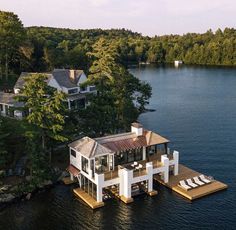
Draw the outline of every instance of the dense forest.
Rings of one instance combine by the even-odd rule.
[[[8,71],[12,73],[19,73],[22,71],[49,71],[55,68],[82,68],[87,72],[92,61],[87,54],[92,51],[92,46],[102,37],[109,42],[116,43],[118,47],[117,52],[119,52],[120,63],[126,64],[132,62],[146,61],[156,63],[171,63],[175,60],[181,60],[188,64],[217,65],[223,65],[236,66],[236,29],[226,27],[223,31],[219,29],[215,32],[209,30],[204,34],[189,33],[182,36],[178,35],[172,35],[149,37],[124,29],[116,29],[106,30],[98,29],[76,30],[59,28],[39,27],[30,27],[24,28],[17,16],[13,14],[9,18],[4,17],[2,11],[0,19],[1,28],[0,29],[0,76],[7,74]],[[6,29],[11,27],[13,28],[11,31]]]

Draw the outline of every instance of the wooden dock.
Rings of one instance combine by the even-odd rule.
[[[159,175],[154,175],[154,180],[158,181],[160,183],[176,192],[181,195],[190,200],[194,200],[210,194],[214,193],[218,191],[227,189],[227,185],[221,182],[214,180],[209,184],[206,184],[202,186],[197,187],[187,191],[180,187],[178,184],[180,180],[184,180],[197,176],[201,175],[201,173],[195,171],[183,165],[179,164],[179,175],[175,176],[174,175],[170,175],[168,183],[164,183],[161,179]]]
[[[73,192],[88,205],[93,209],[96,209],[104,206],[104,202],[98,202],[92,197],[90,195],[80,188],[75,188],[77,189],[73,189]]]
[[[76,182],[74,181],[73,181],[69,178],[71,177],[64,177],[62,180],[62,182],[66,185],[74,184]]]

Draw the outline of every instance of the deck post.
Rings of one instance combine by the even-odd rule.
[[[131,198],[131,184],[133,171],[131,170],[124,169],[123,171],[124,181],[124,197],[129,198]]]
[[[175,150],[174,150],[173,154],[174,164],[174,174],[175,176],[178,175],[179,171],[179,152]]]
[[[146,169],[148,177],[148,192],[152,192],[153,190],[153,166],[152,162],[148,162],[147,164],[146,162]]]
[[[146,147],[144,145],[143,150],[143,160],[146,160]]]
[[[163,174],[164,178],[162,179],[164,179],[164,183],[168,183],[169,179],[169,157],[168,159],[167,155],[162,155],[161,158],[161,162],[162,162],[164,166],[164,170]]]
[[[97,188],[97,197],[96,195],[97,199],[96,198],[97,202],[101,202],[103,201],[102,196],[102,192],[104,181],[104,174],[99,174],[95,173],[95,180]]]

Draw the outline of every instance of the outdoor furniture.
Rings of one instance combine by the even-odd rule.
[[[198,177],[196,176],[197,177],[193,177],[194,183],[195,183],[201,186],[205,184],[204,182],[200,181]]]
[[[198,185],[194,183],[193,183],[191,179],[187,179],[186,182],[187,180],[188,185],[192,187],[193,188],[199,187],[198,186]]]
[[[209,181],[203,174],[198,177],[202,180],[200,181],[202,181],[207,184],[211,183],[210,179]]]
[[[186,184],[184,180],[180,180],[182,181],[179,181],[179,185],[177,186],[179,186],[185,190],[189,190],[193,187],[190,187],[190,186]]]

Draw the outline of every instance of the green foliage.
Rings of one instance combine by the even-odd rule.
[[[122,130],[126,130],[130,125],[130,123],[137,119],[138,115],[143,111],[151,95],[151,87],[147,84],[142,83],[128,72],[120,62],[119,64],[120,57],[118,52],[119,44],[102,38],[93,46],[93,51],[88,54],[93,61],[89,71],[88,79],[86,84],[95,85],[97,90],[97,94],[90,97],[89,100],[90,104],[85,110],[80,112],[80,118],[82,118],[81,128],[91,135],[100,136],[109,133],[114,133]]]
[[[18,16],[13,13],[9,12],[0,11],[0,76],[3,76],[3,72],[4,72],[7,79],[8,75],[9,67],[13,70],[15,66],[19,65],[20,59],[20,50],[19,52],[20,47],[23,43],[23,40],[25,35],[25,31],[21,22],[18,17]]]
[[[61,141],[65,141],[66,139],[61,133],[63,129],[64,121],[64,113],[65,109],[63,103],[65,99],[65,95],[61,92],[59,92],[48,86],[46,82],[47,76],[43,74],[36,74],[26,77],[25,80],[26,82],[20,96],[19,95],[18,100],[25,102],[25,108],[27,108],[30,112],[26,119],[31,124],[36,128],[40,135],[42,142],[42,146],[43,150],[47,149],[49,144],[51,140]]]
[[[0,169],[5,167],[6,166],[7,158],[7,151],[5,145],[5,140],[8,135],[5,131],[3,126],[3,122],[0,116]]]

